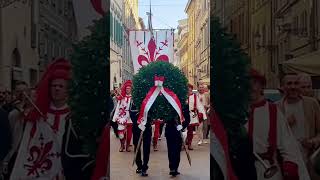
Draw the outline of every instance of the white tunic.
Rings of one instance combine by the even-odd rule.
[[[63,170],[61,160],[62,143],[65,130],[66,116],[70,113],[60,114],[60,121],[57,132],[54,131],[52,127],[55,119],[55,115],[47,112],[47,119],[46,121],[42,118],[37,121],[36,126],[36,131],[33,138],[30,140],[30,132],[32,131],[33,123],[30,122],[26,123],[25,129],[15,164],[10,179],[13,180],[42,180],[63,179]],[[52,109],[57,110],[66,109],[67,105],[60,109],[55,109],[52,105],[51,107]]]
[[[129,97],[125,97],[118,101],[118,103],[112,120],[113,122],[117,122],[118,124],[118,130],[124,130],[126,126],[126,124],[132,124],[132,120],[131,120],[129,111],[131,102],[132,100],[131,96]]]
[[[294,163],[298,165],[299,171],[299,175],[301,180],[309,180],[310,178],[307,171],[306,167],[303,161],[302,156],[298,148],[298,146],[294,138],[285,121],[284,117],[281,112],[277,109],[277,147],[284,161],[289,161]],[[253,151],[259,154],[264,153],[268,151],[269,143],[268,139],[269,137],[270,120],[269,119],[269,106],[267,102],[266,104],[260,107],[255,107],[253,114],[253,130],[252,134],[253,142]],[[263,166],[259,161],[256,161],[255,164],[257,172],[258,180],[266,180],[264,177],[265,168]],[[281,180],[283,179],[281,174],[279,165],[276,159],[276,155],[274,152],[274,158],[275,164],[279,170],[277,174],[268,180]],[[269,165],[270,165],[269,161],[263,161]],[[248,129],[248,124],[246,126]]]
[[[298,142],[299,148],[303,155],[304,161],[307,162],[308,158],[308,151],[307,153],[300,142],[306,138],[305,125],[305,121],[303,104],[301,100],[299,102],[292,104],[288,104],[286,101],[284,106],[285,110],[285,116],[287,119],[291,117],[294,117],[296,121],[290,128],[295,138]]]
[[[203,115],[203,119],[207,119],[206,111],[205,110],[203,105],[200,101],[199,95],[198,97],[196,94],[191,94],[193,95],[190,95],[188,100],[189,102],[190,121],[190,125],[199,124],[199,119],[195,112],[193,112],[194,108],[194,101],[195,97],[193,96],[196,96],[196,101],[197,99],[196,105],[197,107],[196,108],[198,111],[198,113],[202,113]]]
[[[292,127],[291,125],[291,130],[293,134],[298,141],[300,141],[306,138],[305,129],[305,125],[304,110],[303,105],[301,100],[297,103],[291,104],[285,103],[285,114],[286,118],[289,118],[289,116],[293,116],[296,120],[296,122]]]

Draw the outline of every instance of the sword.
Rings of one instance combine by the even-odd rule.
[[[254,155],[257,159],[263,166],[265,168],[264,177],[264,178],[268,179],[274,176],[278,171],[278,170],[277,166],[273,165],[274,166],[270,166],[264,162],[264,160],[255,152],[253,152]]]
[[[182,143],[186,153],[189,164],[191,167],[191,158],[189,152],[189,151],[186,146],[185,141],[184,139],[183,141],[183,136],[181,130],[180,133],[182,139]]]
[[[141,147],[141,144],[144,130],[143,132],[141,129],[139,140],[138,139],[138,144],[134,152],[135,152],[134,158],[133,161],[132,166],[134,166],[136,159],[138,153]]]
[[[183,138],[183,136],[182,131],[178,131],[180,132],[180,135],[182,139],[182,143],[183,147],[185,150],[190,167],[191,165],[191,158],[188,150],[186,146],[185,141]],[[176,123],[179,125],[178,119],[177,121],[176,119]]]
[[[45,116],[37,106],[36,104],[35,106],[35,104],[31,98],[24,92],[23,93],[23,94],[27,99],[31,105],[35,108],[42,117],[46,117]]]

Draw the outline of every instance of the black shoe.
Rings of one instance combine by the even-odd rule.
[[[140,169],[136,169],[136,173],[139,174],[143,171]]]
[[[174,171],[170,171],[169,175],[171,175],[171,176],[175,177],[181,173],[176,170]]]
[[[142,171],[141,174],[141,176],[145,177],[149,176],[148,175],[146,171]]]

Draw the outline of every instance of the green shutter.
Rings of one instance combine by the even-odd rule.
[[[120,42],[120,46],[123,46],[123,27],[121,23],[121,28],[120,33],[121,31],[121,35],[120,38],[121,36]]]
[[[116,23],[117,21],[116,30],[117,35],[116,38],[116,44],[119,45],[119,23],[117,19]]]
[[[116,42],[117,34],[116,30],[117,22],[116,18],[114,16],[114,42]]]
[[[110,14],[110,38],[112,41],[113,37],[113,17],[111,12]]]

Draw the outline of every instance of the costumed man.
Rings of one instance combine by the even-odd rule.
[[[266,80],[264,76],[260,74],[255,70],[251,70],[252,82],[252,102],[250,108],[249,120],[247,125],[248,133],[253,145],[253,150],[261,159],[265,163],[271,167],[274,166],[279,169],[269,180],[310,180],[305,164],[303,162],[302,156],[299,151],[298,146],[287,125],[283,115],[277,108],[277,105],[271,103],[266,100],[263,94],[263,89],[266,84]],[[258,159],[255,163],[258,180],[263,180],[267,179],[264,175],[266,169]]]
[[[210,107],[210,94],[207,92],[206,91],[205,85],[204,83],[200,83],[199,88],[199,92],[198,96],[201,104],[204,108],[204,113],[201,112],[202,116],[207,115],[206,112]],[[200,139],[198,143],[198,145],[199,145],[203,144],[201,143],[208,144],[208,142],[206,139],[208,128],[209,122],[205,120],[206,118],[204,119],[200,119],[199,126],[199,133]],[[204,121],[201,121],[202,120]]]
[[[306,163],[312,180],[320,179],[319,175],[314,172],[313,161],[313,156],[317,151],[320,146],[320,107],[316,99],[309,97],[301,95],[301,86],[302,82],[298,75],[293,73],[294,74],[286,74],[283,79],[282,84],[285,95],[278,104],[279,108],[285,116],[286,120],[289,125],[292,132],[295,138],[298,142],[299,148],[303,155],[305,163]]]
[[[123,85],[121,89],[121,93],[118,97],[118,101],[117,105],[112,121],[117,123],[118,127],[118,134],[120,141],[120,147],[119,151],[122,152],[125,150],[130,153],[130,146],[132,135],[132,119],[131,121],[129,110],[132,99],[131,97],[132,83],[129,79]]]
[[[158,151],[158,141],[161,134],[160,133],[161,125],[163,124],[163,120],[159,119],[157,119],[153,121],[154,128],[153,137],[153,145],[154,151]]]
[[[34,104],[34,109],[28,114],[25,129],[14,166],[10,179],[14,180],[21,179],[65,179],[69,180],[78,179],[88,179],[86,172],[90,164],[88,164],[88,155],[83,155],[79,154],[80,148],[80,143],[76,135],[72,126],[72,122],[69,115],[70,110],[67,104],[68,93],[67,90],[67,83],[71,76],[71,66],[68,60],[62,59],[58,59],[49,66],[38,85],[36,94],[37,98]]]
[[[183,107],[182,111],[184,118],[185,119],[181,122],[178,115],[175,116],[177,117],[172,117],[172,119],[164,120],[165,125],[166,123],[165,134],[165,138],[166,136],[168,154],[169,164],[170,173],[168,174],[174,177],[180,174],[178,170],[180,162],[180,157],[183,140],[183,136],[182,138],[181,133],[182,131],[183,133],[188,126],[190,122],[190,118],[189,105],[186,103]]]
[[[143,132],[141,130],[139,127],[138,121],[139,111],[134,103],[132,103],[130,110],[130,116],[132,120],[133,124],[132,133],[133,131],[133,138],[134,150],[136,153],[138,146],[138,142],[140,137],[140,133],[143,133],[142,142],[143,144],[142,148],[143,150],[143,159],[142,161],[141,155],[141,151],[140,149],[138,150],[135,162],[137,166],[136,173],[139,174],[144,177],[148,176],[147,171],[149,167],[148,166],[149,159],[150,155],[150,149],[152,136],[152,132],[151,119],[148,118],[148,120],[146,124],[145,123],[145,128]]]
[[[207,120],[207,116],[204,108],[200,100],[199,96],[195,93],[192,92],[193,88],[193,87],[190,83],[188,86],[188,95],[189,93],[188,101],[190,116],[190,123],[187,129],[187,135],[186,144],[188,145],[188,149],[191,150],[193,150],[192,146],[193,134],[193,130],[195,127],[200,125],[201,121],[205,121]],[[201,131],[200,137],[200,141],[202,140],[201,137],[203,137]]]

